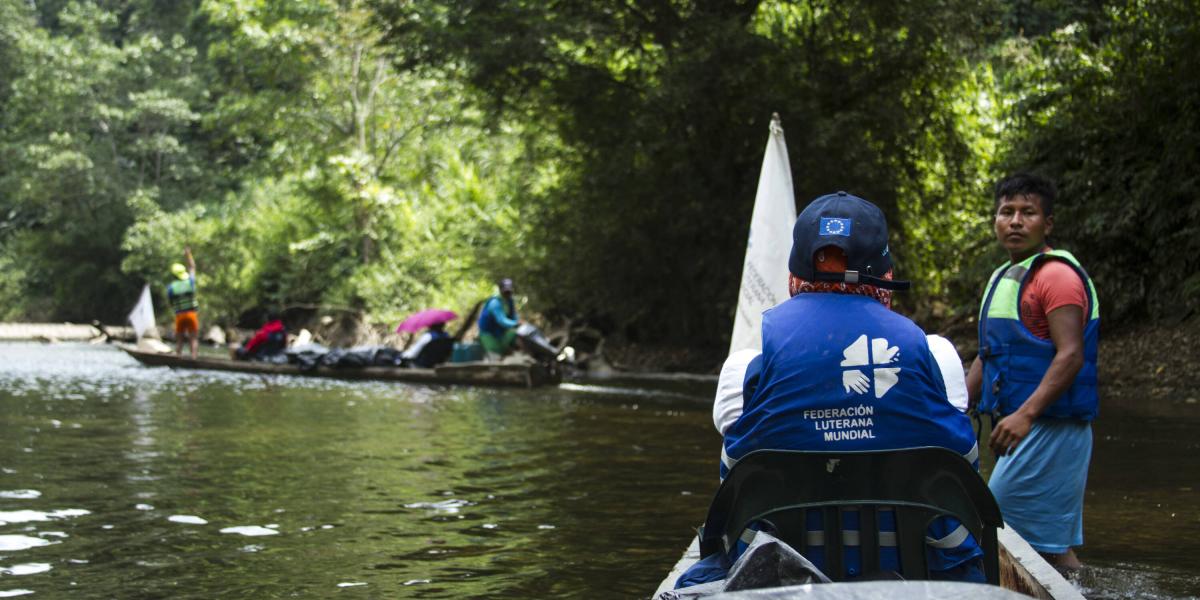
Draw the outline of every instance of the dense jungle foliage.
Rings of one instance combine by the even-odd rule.
[[[568,2],[536,0],[0,0],[0,319],[121,321],[145,281],[162,297],[170,266],[189,245],[197,258],[205,322],[232,323],[255,308],[300,306],[353,311],[381,325],[431,305],[466,311],[501,276],[515,277],[530,311],[553,323],[587,325],[631,342],[720,349],[727,344],[756,182],[771,113],[783,116],[799,207],[828,190],[847,189],[881,205],[891,221],[900,274],[916,283],[901,308],[925,322],[965,322],[974,311],[987,272],[1002,259],[990,230],[991,184],[1012,169],[1035,170],[1059,182],[1055,244],[1076,251],[1097,281],[1109,323],[1185,315],[1200,305],[1200,123],[1200,11],[1192,0],[580,0]]]

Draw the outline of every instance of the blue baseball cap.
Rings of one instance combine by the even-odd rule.
[[[888,289],[901,290],[910,288],[909,282],[882,279],[884,275],[893,268],[888,242],[888,231],[885,217],[878,207],[866,200],[842,191],[816,198],[799,215],[793,229],[793,243],[788,262],[789,271],[796,276],[811,281],[819,280],[869,284]],[[820,249],[829,246],[839,247],[846,254],[847,270],[843,273],[815,272],[814,255]]]

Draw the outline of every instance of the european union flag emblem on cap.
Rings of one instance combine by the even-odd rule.
[[[852,220],[848,218],[837,218],[821,217],[819,233],[822,236],[836,235],[849,237],[851,233]]]

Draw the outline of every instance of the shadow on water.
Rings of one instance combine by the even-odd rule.
[[[690,391],[584,382],[543,390],[490,390],[174,371],[142,367],[112,348],[77,345],[0,344],[0,593],[28,590],[36,597],[108,598],[332,596],[431,598],[542,598],[645,597],[680,555],[716,487],[719,438],[712,427],[708,396]],[[1098,425],[1086,514],[1085,585],[1095,597],[1175,598],[1195,594],[1200,533],[1193,486],[1197,467],[1195,406],[1167,414],[1146,414],[1109,402]]]

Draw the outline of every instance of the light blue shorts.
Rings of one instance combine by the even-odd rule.
[[[999,505],[1005,522],[1024,538],[1039,553],[1062,554],[1072,547],[1083,544],[1082,514],[1084,493],[1092,448],[1091,422],[1049,418],[1036,420],[1029,434],[1011,455],[999,458],[989,480],[989,486]]]

